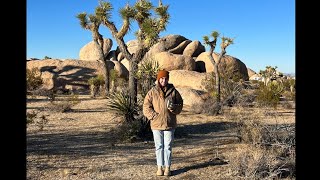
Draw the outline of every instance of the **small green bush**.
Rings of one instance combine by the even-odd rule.
[[[100,74],[95,77],[91,77],[88,81],[88,83],[90,86],[91,95],[92,97],[96,97],[99,93],[101,96],[104,92],[103,89],[104,88],[105,80],[103,75]]]
[[[95,77],[92,77],[88,80],[88,84],[91,85],[97,86],[104,85],[105,83],[104,76],[100,74]]]
[[[65,101],[55,102],[50,102],[48,106],[47,105],[48,110],[54,111],[57,112],[63,112],[61,113],[72,111],[72,107],[80,103],[81,102],[79,98],[78,99],[78,95],[72,95],[68,97]]]
[[[153,136],[152,137],[152,132],[150,126],[150,121],[146,121],[146,119],[140,118],[142,119],[137,119],[131,122],[124,121],[122,122],[117,126],[113,128],[112,129],[111,131],[114,136],[114,139],[119,142],[134,142],[144,140],[152,140]]]
[[[266,86],[260,86],[260,87],[257,91],[257,95],[256,99],[259,106],[270,106],[276,108],[279,103],[281,95],[283,91],[283,86],[281,83],[275,82],[271,82],[273,83],[270,83]]]
[[[31,69],[27,69],[26,73],[27,89],[29,91],[33,91],[39,88],[43,83],[43,81],[41,77],[41,73],[39,69],[37,68],[33,68]]]

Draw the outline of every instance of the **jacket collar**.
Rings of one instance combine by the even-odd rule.
[[[165,88],[166,88],[165,95],[165,97],[167,97],[172,93],[175,88],[173,84],[170,83],[169,82]],[[156,86],[156,90],[160,93],[162,93],[161,87],[160,86],[158,82],[157,81],[155,88]]]

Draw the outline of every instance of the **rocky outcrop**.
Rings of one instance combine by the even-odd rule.
[[[157,53],[168,51],[175,48],[176,47],[181,43],[186,40],[187,40],[184,36],[178,35],[171,35],[173,34],[165,36],[161,38],[160,38],[159,42],[158,42],[150,48],[151,49],[147,52],[147,56],[152,56]]]
[[[92,41],[90,42],[81,48],[79,54],[79,58],[80,60],[91,61],[99,60],[100,54],[99,47],[100,49],[99,45],[98,45]],[[104,57],[106,57],[111,49],[113,44],[112,40],[108,38],[104,38],[104,44],[103,49],[104,53]]]
[[[189,40],[184,40],[184,41],[179,44],[179,45],[172,49],[168,50],[168,52],[175,54],[182,54],[184,50],[187,46],[187,45],[193,41]]]
[[[246,81],[249,80],[248,72],[246,66],[243,62],[236,58],[228,55],[225,55],[221,60],[219,64],[220,73],[226,73],[223,71],[227,70],[233,74],[234,76],[238,76],[241,80],[242,79]],[[209,52],[202,52],[196,59],[196,71],[201,72],[213,72],[214,68],[214,67],[209,58]],[[213,53],[213,55],[214,59],[218,59],[218,53]]]
[[[161,69],[165,69],[169,71],[174,70],[187,70],[191,71],[195,70],[195,62],[193,58],[192,57],[175,54],[167,52],[162,52],[160,53],[156,53],[154,57],[154,60],[158,62]]]
[[[183,55],[186,56],[192,57],[196,57],[203,52],[205,52],[205,47],[198,41],[192,41],[191,43],[187,45],[183,52]]]
[[[42,79],[44,80],[44,88],[49,90],[54,89],[65,89],[66,85],[77,86],[83,87],[88,89],[88,80],[92,77],[94,77],[99,74],[104,74],[104,66],[101,62],[97,61],[68,60],[51,59],[45,60],[27,61],[27,68],[29,69],[36,68],[40,70]],[[123,78],[128,79],[128,71],[120,62],[116,61],[107,61],[107,65],[109,70],[113,69],[118,71],[119,77]]]
[[[204,97],[203,99],[203,94],[207,93],[206,92],[198,90],[193,89],[188,87],[176,87],[176,88],[179,92],[181,95],[183,100],[183,104],[186,105],[191,106],[195,104],[203,104],[205,101]]]
[[[253,75],[258,74],[256,72],[251,69],[247,67],[248,74],[249,78]]]
[[[171,83],[177,87],[188,87],[197,90],[206,91],[205,88],[202,83],[203,81],[206,77],[206,73],[200,73],[195,71],[181,70],[171,70],[169,76],[170,74],[169,83]]]

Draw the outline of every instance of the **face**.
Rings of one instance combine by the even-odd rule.
[[[163,87],[167,85],[169,80],[169,78],[165,77],[163,77],[159,79],[159,84]]]

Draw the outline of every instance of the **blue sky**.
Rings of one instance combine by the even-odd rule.
[[[199,0],[195,1],[173,0],[162,0],[163,4],[169,4],[169,13],[171,17],[166,30],[159,35],[162,37],[169,34],[179,34],[191,40],[198,40],[203,43],[203,35],[209,35],[213,30],[217,30],[222,35],[227,37],[234,38],[234,43],[227,48],[227,54],[240,59],[249,68],[257,72],[264,70],[266,66],[277,66],[279,71],[285,73],[295,73],[295,0]],[[98,0],[27,0],[27,58],[37,58],[41,59],[46,56],[59,59],[78,59],[80,49],[86,44],[92,41],[91,32],[87,30],[82,29],[76,16],[78,13],[85,12],[91,15],[98,4]],[[122,22],[118,13],[118,9],[128,3],[132,5],[137,0],[111,0],[114,10],[112,14],[112,19],[118,28]],[[104,26],[100,26],[100,33],[106,38],[112,38],[110,31]],[[137,29],[134,23],[129,34],[127,34],[123,40],[128,41],[135,38],[133,34]],[[157,6],[158,0],[152,0],[153,4]],[[112,51],[117,45],[114,39]],[[216,48],[216,52],[220,52],[220,48]],[[206,47],[207,52],[210,49]]]

